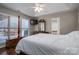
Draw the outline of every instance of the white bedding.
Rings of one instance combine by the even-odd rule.
[[[16,49],[16,53],[20,53],[20,51],[22,51],[26,53],[26,54],[37,55],[70,55],[75,54],[73,55],[79,54],[79,31],[76,31],[72,32],[66,35],[59,35],[45,34],[42,33],[30,36],[26,37],[21,40],[20,41],[17,45]]]

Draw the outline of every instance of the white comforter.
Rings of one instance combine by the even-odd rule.
[[[71,34],[65,35],[58,35],[46,34],[42,34],[42,33],[30,36],[26,37],[21,40],[20,41],[17,45],[16,49],[16,53],[20,53],[20,51],[22,51],[28,54],[37,55],[52,55],[50,54],[56,55],[60,55],[67,54],[65,55],[71,54],[69,55],[75,54],[73,55],[78,54],[79,54],[79,32],[75,32],[77,31],[73,32],[69,33]]]

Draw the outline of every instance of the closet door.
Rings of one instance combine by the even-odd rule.
[[[52,18],[51,21],[51,33],[54,34],[60,34],[60,17],[55,17],[57,18]]]

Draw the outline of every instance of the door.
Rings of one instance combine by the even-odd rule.
[[[2,14],[0,14],[0,48],[1,48],[5,47],[6,43],[6,39],[8,39],[8,32],[7,34],[8,28],[8,16],[6,16]]]
[[[60,18],[58,17],[54,18],[52,18],[51,21],[51,33],[54,34],[60,34]]]
[[[27,37],[29,34],[29,29],[28,31],[29,27],[29,22],[28,18],[24,18],[20,19],[20,37]]]

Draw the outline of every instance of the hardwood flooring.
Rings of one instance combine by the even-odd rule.
[[[15,48],[5,49],[7,48],[0,48],[0,55],[17,55],[15,51]]]

